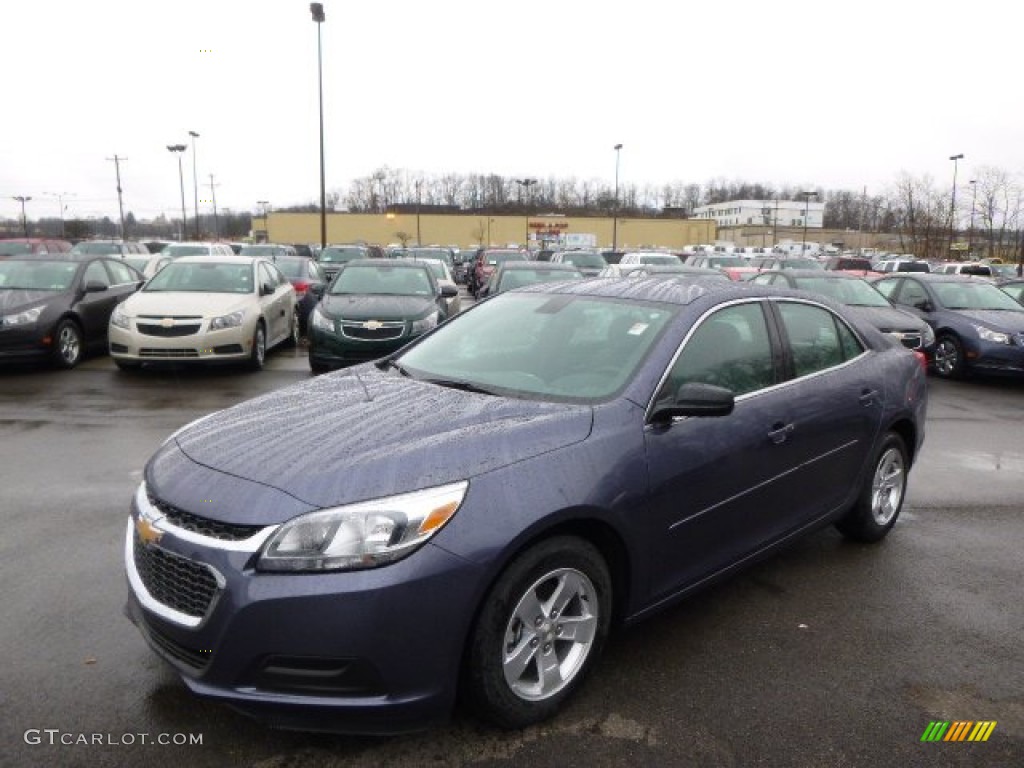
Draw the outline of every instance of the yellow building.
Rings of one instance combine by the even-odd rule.
[[[458,247],[539,244],[567,244],[587,242],[591,237],[598,248],[612,247],[614,228],[618,249],[623,250],[651,247],[681,248],[686,245],[715,242],[716,226],[713,220],[666,218],[624,218],[598,217],[411,213],[407,212],[368,214],[336,213],[327,213],[327,243],[343,243],[362,241],[379,244],[410,243],[453,245]],[[260,239],[266,233],[268,242],[289,243],[316,243],[320,241],[320,213],[270,212],[266,218],[254,216],[252,220],[253,234]]]

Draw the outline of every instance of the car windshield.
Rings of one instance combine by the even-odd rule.
[[[91,242],[82,242],[72,246],[71,253],[78,255],[120,255],[122,251],[122,246],[117,243]]]
[[[607,263],[601,255],[597,253],[585,252],[572,252],[563,254],[562,259],[562,263],[571,264],[576,266],[594,268],[592,267],[602,268],[606,267]]]
[[[385,263],[378,265],[352,265],[343,269],[333,283],[330,291],[331,295],[351,294],[374,295],[406,295],[431,296],[435,294],[426,268],[403,267]]]
[[[533,293],[505,293],[476,307],[471,314],[453,319],[399,357],[401,365],[414,377],[469,389],[480,389],[507,396],[562,401],[588,402],[608,398],[625,387],[676,310],[663,304],[561,294]]]
[[[640,263],[651,265],[675,265],[681,263],[677,257],[667,254],[645,254],[640,257]]]
[[[454,263],[450,251],[442,248],[409,248],[403,256],[416,258],[440,260],[452,267]]]
[[[509,270],[503,270],[497,286],[497,292],[502,292],[533,284],[578,279],[584,278],[582,273],[574,269],[563,270],[538,268],[536,269],[518,268]]]
[[[728,267],[740,267],[749,266],[749,262],[745,259],[740,257],[729,256],[731,257],[710,257],[708,261],[708,266],[715,268]]]
[[[811,259],[786,259],[781,262],[781,268],[792,269],[804,269],[823,270],[824,266],[818,261]]]
[[[335,247],[331,246],[323,250],[320,255],[319,260],[326,263],[340,263],[369,257],[369,253],[367,249],[358,247]]]
[[[212,261],[208,262],[188,262],[172,261],[152,278],[142,290],[148,292],[169,292],[174,291],[189,292],[234,293],[244,294],[252,293],[254,289],[253,268],[252,264],[231,264]]]
[[[523,260],[527,258],[526,254],[516,251],[490,251],[485,253],[483,257],[486,264],[493,266],[506,261]]]
[[[189,245],[173,244],[168,246],[161,251],[161,255],[169,256],[172,258],[177,258],[185,256],[198,255],[208,255],[210,251],[209,247],[204,245]]]
[[[870,306],[887,307],[891,306],[887,299],[871,285],[862,279],[849,279],[824,277],[801,277],[795,278],[795,285],[799,289],[824,295],[842,304],[858,306]]]
[[[307,260],[302,258],[282,256],[279,256],[273,260],[279,270],[289,279],[299,279],[308,277],[307,266]]]
[[[1019,312],[1024,312],[1024,308],[1005,293],[992,284],[957,282],[935,282],[932,286],[940,304],[947,309],[954,310],[1007,310]]]
[[[1002,291],[1013,298],[1018,302],[1024,304],[1024,283],[1014,283],[1001,286],[1000,287]]]
[[[72,261],[56,261],[36,260],[30,261],[6,260],[0,262],[0,290],[32,290],[61,292],[70,288],[79,264]]]
[[[436,280],[445,280],[449,279],[448,275],[445,268],[445,264],[437,258],[419,258],[409,255],[402,257],[407,260],[412,261],[426,265],[433,273]]]
[[[141,272],[142,272],[150,260],[151,256],[130,256],[124,258],[124,262]]]
[[[0,255],[5,256],[31,254],[32,252],[32,247],[29,243],[9,242],[4,242],[0,241]]]

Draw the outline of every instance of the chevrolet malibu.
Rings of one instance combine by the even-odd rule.
[[[922,446],[927,388],[918,356],[820,296],[764,286],[671,279],[597,280],[529,286],[485,301],[389,357],[314,379],[207,416],[170,436],[147,464],[126,525],[124,552],[129,588],[127,612],[154,651],[174,667],[190,689],[278,726],[363,733],[416,730],[445,719],[458,698],[496,725],[516,729],[552,716],[592,670],[611,628],[635,623],[810,531],[833,523],[852,540],[880,541],[900,514],[910,469]]]
[[[263,368],[266,350],[280,343],[296,345],[299,333],[299,323],[294,288],[273,263],[265,259],[231,255],[227,256],[189,256],[178,258],[164,267],[131,299],[118,306],[111,316],[108,335],[110,355],[121,370],[135,369],[147,362],[243,362],[255,370]]]

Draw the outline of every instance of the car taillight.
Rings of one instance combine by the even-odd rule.
[[[927,357],[924,352],[917,350],[913,350],[913,354],[917,357],[919,363],[924,371],[927,371],[928,365]]]
[[[310,286],[309,281],[294,281],[293,284],[297,297],[301,298],[304,297]]]

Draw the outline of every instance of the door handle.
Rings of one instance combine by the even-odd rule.
[[[788,424],[783,424],[778,421],[767,434],[774,444],[781,444],[787,439],[788,435],[794,431],[795,427],[792,423]]]
[[[859,397],[859,401],[862,405],[867,406],[871,405],[878,393],[877,390],[864,389]]]

